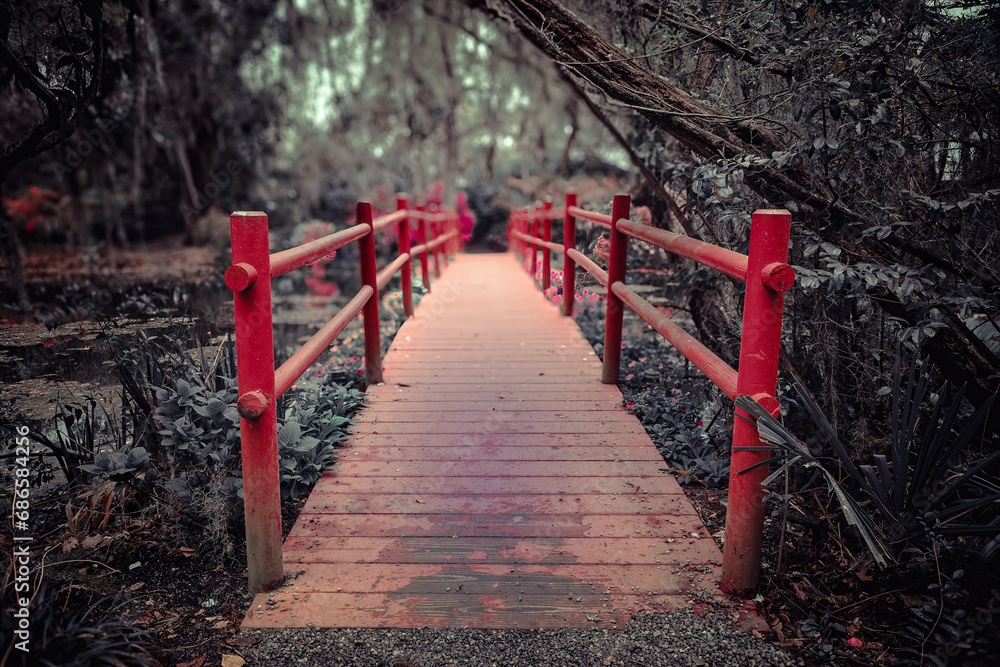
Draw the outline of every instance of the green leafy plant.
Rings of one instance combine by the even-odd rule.
[[[765,464],[779,464],[764,482],[769,484],[790,467],[799,465],[823,477],[849,523],[856,527],[879,566],[893,562],[905,549],[932,550],[934,540],[959,540],[951,549],[955,556],[973,557],[977,579],[1000,546],[1000,479],[993,469],[1000,460],[1000,450],[961,470],[957,462],[975,439],[994,401],[994,394],[958,428],[964,387],[956,391],[946,407],[947,385],[928,397],[930,378],[926,364],[915,355],[903,382],[901,353],[898,349],[894,367],[890,417],[891,457],[875,455],[871,464],[856,465],[831,425],[800,384],[795,386],[802,403],[832,449],[839,463],[847,474],[855,493],[850,493],[825,463],[750,397],[738,396],[737,405],[755,419],[759,434],[771,446],[746,448],[755,451],[770,451],[775,455]],[[931,405],[923,410],[925,398]]]
[[[278,430],[278,440],[282,501],[295,500],[312,488],[325,471],[335,470],[334,464],[336,460],[335,447],[346,439],[351,416],[357,412],[363,401],[363,393],[355,389],[335,384],[321,386],[289,402]]]
[[[159,475],[152,465],[148,454],[144,448],[138,447],[125,451],[120,450],[113,452],[102,451],[95,456],[94,463],[81,465],[80,469],[92,475],[102,476],[115,483],[116,493],[129,486],[148,490]]]
[[[682,485],[692,482],[699,482],[709,487],[721,487],[728,481],[730,470],[730,462],[721,456],[719,449],[701,428],[689,429],[673,420],[654,424],[650,431],[651,435],[665,461],[672,466],[664,470],[676,475],[677,482]]]
[[[86,482],[95,478],[114,481],[116,493],[128,487],[182,506],[184,513],[219,532],[217,516],[225,516],[234,530],[243,510],[243,498],[239,417],[235,406],[238,398],[233,345],[227,338],[211,353],[196,341],[189,350],[183,335],[175,339],[143,337],[141,350],[122,349],[116,356],[116,367],[122,382],[122,419],[114,420],[95,399],[86,406],[69,406],[59,412],[57,428],[48,447],[60,456],[63,467]],[[350,419],[362,403],[363,393],[337,384],[325,384],[284,396],[279,402],[279,468],[283,500],[295,500],[308,491],[335,462],[335,446],[345,439]],[[112,334],[112,347],[120,345]]]

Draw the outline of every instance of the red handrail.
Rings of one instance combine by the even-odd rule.
[[[574,248],[571,248],[565,252],[568,259],[575,260],[577,265],[584,269],[589,273],[604,287],[608,287],[608,272],[603,269],[590,259]],[[569,293],[566,289],[565,275],[569,270],[567,267],[564,271],[564,296]],[[572,305],[567,309],[572,311]]]
[[[620,282],[616,282],[611,286],[611,291],[658,332],[716,384],[723,393],[733,401],[737,395],[737,371],[730,366],[686,331],[672,321],[670,317],[659,310],[648,301]]]
[[[432,288],[426,269],[426,249],[433,249],[446,255],[457,250],[457,217],[449,210],[434,214],[409,209],[406,197],[398,198],[396,211],[373,219],[370,203],[358,202],[355,225],[312,242],[269,254],[267,216],[262,212],[236,212],[231,215],[233,263],[225,272],[225,283],[234,293],[240,426],[243,469],[249,588],[254,594],[281,581],[284,572],[281,542],[280,488],[275,402],[308,368],[359,313],[363,313],[366,383],[373,384],[382,380],[381,343],[379,329],[379,295],[397,271],[402,270],[401,284],[405,316],[413,316],[409,219],[419,219],[425,289]],[[278,368],[274,368],[273,329],[270,280],[301,267],[330,258],[337,249],[358,241],[362,286],[357,295]],[[380,271],[376,268],[375,231],[388,228],[398,223],[399,255]],[[429,218],[442,230],[427,241],[424,223]]]
[[[633,238],[646,241],[666,250],[693,260],[717,270],[738,280],[745,282],[748,259],[745,255],[682,235],[623,219],[616,227]]]
[[[403,210],[398,210],[392,213],[382,215],[372,220],[372,225],[375,231],[380,231],[385,228],[391,226],[392,224],[401,220],[407,216],[407,211]]]
[[[302,374],[349,324],[375,293],[370,286],[364,285],[349,303],[335,315],[301,347],[275,371],[275,398],[280,397]]]
[[[579,218],[585,219],[599,224],[606,227],[611,227],[612,220],[612,216],[595,212],[588,211],[575,205],[571,206],[567,204],[567,214]]]
[[[279,277],[305,265],[331,257],[335,251],[359,239],[369,233],[368,227],[360,223],[352,227],[302,245],[272,254],[269,259],[271,278]]]
[[[710,378],[731,400],[740,395],[750,395],[776,415],[779,405],[775,399],[784,292],[794,283],[794,271],[787,263],[791,215],[786,210],[760,210],[753,213],[748,256],[678,234],[629,221],[631,199],[626,194],[614,197],[611,216],[578,208],[576,195],[567,193],[564,214],[564,282],[562,314],[573,315],[576,267],[585,269],[607,288],[604,354],[602,382],[616,384],[620,370],[621,336],[624,306],[630,307]],[[739,373],[625,284],[628,237],[635,238],[696,261],[746,283]],[[748,472],[730,475],[721,588],[730,593],[745,595],[756,587],[759,577],[764,510],[762,481],[768,473],[766,464]],[[738,408],[734,426],[731,471],[742,471],[767,460],[767,451],[747,451],[760,445],[759,434],[747,415]],[[610,257],[607,273],[575,248],[577,218],[610,228]],[[509,228],[510,248],[523,257],[529,248],[532,255],[531,270],[535,274],[535,258],[539,247],[543,248],[543,261],[557,248],[536,230],[533,235],[525,222],[529,215],[527,210],[512,212]]]

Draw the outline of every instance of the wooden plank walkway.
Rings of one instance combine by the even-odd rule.
[[[285,543],[286,586],[256,598],[242,627],[456,627],[515,628],[616,626],[639,612],[699,606],[749,627],[760,623],[747,606],[729,602],[719,589],[721,554],[673,478],[636,418],[622,409],[619,389],[599,383],[600,362],[572,319],[561,317],[510,255],[460,255],[420,303],[415,318],[403,324],[385,360],[385,384],[368,388],[367,407],[356,417],[352,447],[340,451],[338,470],[320,480]]]

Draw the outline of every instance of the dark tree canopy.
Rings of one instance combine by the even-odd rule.
[[[5,197],[39,184],[67,199],[64,236],[81,248],[98,240],[123,244],[161,233],[182,232],[190,243],[221,235],[225,210],[257,206],[283,222],[343,217],[346,204],[368,192],[389,202],[393,191],[476,185],[495,192],[504,175],[518,174],[527,200],[544,195],[552,173],[569,174],[579,163],[632,162],[645,182],[635,193],[666,224],[737,249],[746,241],[750,212],[759,206],[786,206],[794,212],[793,256],[802,289],[790,299],[789,371],[833,380],[823,392],[836,416],[838,387],[877,389],[896,338],[927,348],[942,372],[980,401],[996,389],[1000,244],[997,234],[999,54],[982,46],[997,43],[997,5],[966,0],[923,0],[894,4],[855,0],[756,4],[737,0],[557,3],[551,0],[352,2],[330,0],[218,3],[136,0],[16,3],[0,2],[0,83],[9,94],[0,101]],[[739,321],[731,286],[701,279],[688,296],[695,323],[720,351],[731,356]],[[34,239],[8,220],[7,238]]]
[[[579,16],[551,0],[495,1],[483,5],[495,18],[507,22],[591,92],[626,113],[651,170],[687,191],[689,208],[716,235],[737,244],[744,237],[748,214],[754,206],[787,206],[800,226],[804,284],[818,287],[820,283],[851,319],[863,325],[874,302],[884,314],[903,322],[909,341],[925,344],[945,376],[961,384],[967,381],[978,402],[996,390],[997,353],[977,335],[997,330],[987,319],[996,313],[1000,243],[992,232],[1000,191],[1000,158],[998,54],[980,47],[997,41],[996,25],[988,17],[945,4],[914,2],[892,8],[873,1],[828,2],[820,8],[780,2],[764,7],[750,3],[641,3],[627,8],[591,3],[578,6]]]

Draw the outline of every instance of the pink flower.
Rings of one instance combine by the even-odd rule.
[[[855,648],[860,648],[864,645],[862,641],[856,637],[851,637],[848,641],[849,645]]]

